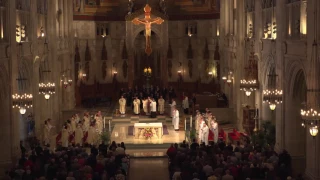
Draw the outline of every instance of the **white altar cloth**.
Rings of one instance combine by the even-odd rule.
[[[162,123],[135,123],[134,126],[134,132],[133,132],[136,139],[140,138],[139,137],[139,133],[135,133],[140,131],[139,130],[139,129],[148,128],[153,128],[158,129],[158,134],[157,134],[160,140],[161,137],[162,139],[163,133],[163,127]]]

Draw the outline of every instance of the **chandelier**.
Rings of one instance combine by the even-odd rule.
[[[32,108],[33,104],[33,98],[32,94],[26,94],[26,93],[21,95],[17,94],[12,95],[13,103],[13,108],[18,108],[20,113],[21,115],[22,113],[22,115],[26,113],[26,111],[28,108]]]
[[[72,70],[68,69],[63,72],[63,73],[60,81],[65,89],[69,86],[71,86],[73,81],[71,77],[71,71]],[[86,74],[84,74],[82,75],[86,76]]]
[[[152,75],[152,69],[149,67],[145,67],[143,73],[144,71],[144,76],[149,77],[153,76]]]
[[[46,100],[50,100],[49,99],[52,94],[55,94],[55,83],[50,83],[50,82],[48,83],[39,83],[39,94],[43,94]]]
[[[271,70],[269,75],[268,76],[268,89],[264,90],[263,91],[263,103],[268,103],[269,105],[269,107],[272,111],[276,109],[277,104],[278,104],[282,103],[282,97],[283,91],[276,88],[276,84],[277,74],[275,73],[275,69],[274,66]]]
[[[320,91],[319,74],[320,75],[318,68],[320,64],[319,65],[318,52],[318,46],[316,40],[318,39],[317,34],[317,30],[315,26],[314,29],[314,35],[315,33],[314,40],[312,46],[312,51],[310,63],[310,75],[309,79],[310,84],[308,85],[307,94],[307,99],[306,108],[300,110],[301,116],[303,121],[302,124],[303,127],[309,127],[309,132],[312,137],[316,137],[318,133],[318,124],[320,120],[320,109],[319,105]],[[314,8],[314,23],[316,23],[318,18],[317,12],[317,8]],[[313,6],[318,7],[317,2],[319,1],[315,1],[315,5]]]
[[[224,83],[227,83],[230,87],[230,85],[234,79],[233,72],[232,71],[228,71],[227,75],[222,76],[222,81],[223,79]]]
[[[253,42],[252,40],[251,46],[251,50],[247,67],[245,67],[245,74],[246,78],[241,80],[240,81],[240,90],[245,92],[246,96],[248,96],[249,97],[253,91],[257,90],[259,85],[258,84],[258,71],[257,62],[254,56],[253,46]]]

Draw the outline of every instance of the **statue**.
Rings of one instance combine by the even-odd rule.
[[[144,19],[134,18],[132,22],[136,25],[140,25],[141,24],[145,25],[145,29],[146,45],[145,51],[148,56],[152,53],[151,42],[151,25],[155,23],[157,24],[161,24],[165,21],[163,19],[159,17],[152,19],[151,16],[151,7],[147,4],[144,8],[145,15]]]
[[[129,15],[133,13],[134,1],[135,0],[129,0],[128,5],[128,15]]]
[[[160,9],[164,15],[165,13],[166,15],[166,5],[165,0],[159,0],[159,5]]]

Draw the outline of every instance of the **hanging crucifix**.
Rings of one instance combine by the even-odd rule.
[[[145,25],[145,29],[146,45],[145,51],[148,56],[152,53],[151,42],[151,25],[155,23],[157,24],[161,24],[165,21],[162,18],[158,17],[152,19],[151,16],[151,8],[147,3],[146,6],[144,8],[145,16],[143,19],[135,18],[132,20],[133,24],[138,25],[142,24]]]

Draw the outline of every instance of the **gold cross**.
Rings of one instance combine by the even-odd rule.
[[[144,8],[145,15],[144,19],[135,18],[132,20],[133,24],[138,25],[142,24],[145,25],[145,29],[146,45],[145,51],[148,56],[152,53],[151,42],[151,24],[155,23],[157,24],[161,24],[165,21],[162,18],[158,17],[157,17],[153,19],[151,17],[151,8],[147,3],[146,6]]]

